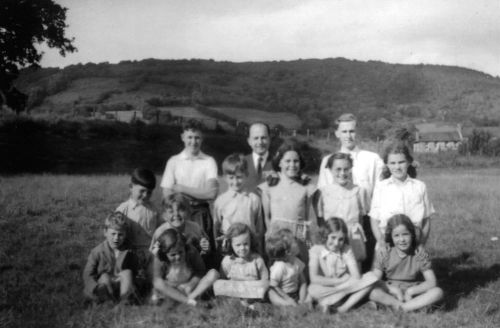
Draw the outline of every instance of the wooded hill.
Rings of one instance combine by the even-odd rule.
[[[337,58],[336,59],[233,63],[208,60],[166,60],[148,59],[140,61],[124,61],[117,64],[101,63],[69,66],[63,69],[52,68],[24,70],[16,85],[29,95],[29,107],[32,112],[50,112],[63,115],[74,111],[76,107],[89,106],[98,106],[101,111],[133,109],[144,109],[144,106],[173,106],[198,104],[206,106],[220,106],[257,109],[275,112],[290,112],[298,115],[306,128],[327,128],[331,126],[335,117],[342,112],[353,112],[363,120],[365,134],[372,137],[379,136],[394,122],[407,122],[438,121],[459,122],[466,126],[498,125],[500,121],[500,78],[465,68],[431,65],[409,65],[391,64],[375,61],[364,62]]]

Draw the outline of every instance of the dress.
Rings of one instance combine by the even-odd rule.
[[[335,217],[343,219],[348,227],[349,231],[349,243],[355,255],[357,261],[363,261],[366,257],[366,245],[365,247],[366,237],[363,228],[360,222],[362,217],[366,213],[367,203],[367,197],[364,191],[356,185],[349,188],[333,183],[320,188],[320,194],[318,208],[319,215],[325,219]]]
[[[377,252],[374,264],[374,269],[379,270],[384,273],[386,279],[388,284],[397,286],[402,289],[405,289],[418,283],[420,274],[432,268],[431,262],[428,253],[423,249],[416,253],[407,254],[401,257],[394,246],[388,251],[384,250],[381,252]]]
[[[349,152],[350,155],[353,161],[352,175],[354,184],[359,186],[366,194],[368,206],[371,202],[371,198],[376,185],[381,178],[381,175],[384,167],[384,163],[378,154],[355,147],[354,150]],[[322,160],[318,180],[318,189],[326,185],[333,183],[333,178],[330,169],[326,168],[326,163],[331,155],[327,155]]]
[[[295,180],[280,174],[279,182],[274,186],[269,186],[266,182],[260,185],[262,203],[266,220],[266,227],[269,233],[283,228],[288,228],[293,232],[295,237],[303,241],[310,242],[311,236],[311,230],[316,228],[316,219],[311,207],[312,201],[312,197],[315,191],[315,186],[309,183],[305,185]]]
[[[242,281],[261,280],[261,271],[266,270],[265,264],[261,256],[255,253],[252,253],[249,260],[248,260],[231,255],[225,256],[221,264],[221,272],[227,279],[234,280]]]
[[[165,282],[171,286],[176,287],[181,284],[188,282],[193,276],[202,277],[205,273],[205,266],[198,251],[188,245],[186,248],[185,259],[184,263],[174,266],[171,265],[167,262],[162,261],[157,257],[154,258],[153,265],[153,273],[154,277],[160,277],[165,280]]]

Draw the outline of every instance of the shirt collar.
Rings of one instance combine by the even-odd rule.
[[[248,196],[249,192],[245,190],[240,191],[240,192],[232,190],[229,190],[230,194],[232,198],[236,198],[238,196],[244,196],[244,197]]]
[[[338,253],[328,250],[326,247],[321,250],[320,257],[324,259],[330,255],[337,257],[340,257],[341,255],[342,254]]]
[[[180,155],[181,158],[187,160],[201,159],[206,155],[200,150],[198,154],[197,155],[193,155],[186,152],[187,151],[182,151]]]
[[[360,148],[357,146],[355,146],[352,150],[342,149],[341,148],[340,152],[345,153],[351,155],[352,159],[354,160],[357,156],[360,151]]]
[[[404,181],[401,181],[396,179],[391,175],[389,179],[389,183],[398,185],[400,184],[404,184],[411,183],[413,180],[408,174],[406,178]]]
[[[261,155],[257,154],[253,152],[252,151],[252,156],[253,162],[256,168],[258,164],[258,158],[261,157],[262,157],[263,161],[262,162],[263,167],[266,162],[269,154],[268,150],[265,154]]]

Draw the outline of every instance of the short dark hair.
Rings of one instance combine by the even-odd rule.
[[[253,122],[255,123],[250,124],[248,128],[248,133],[247,137],[251,136],[250,135],[250,131],[253,126],[257,125],[261,125],[265,127],[267,131],[268,136],[270,137],[271,135],[271,130],[269,125],[263,122]]]
[[[412,239],[411,244],[411,248],[413,252],[416,248],[417,244],[416,235],[416,230],[414,225],[408,216],[404,214],[396,214],[391,217],[388,222],[386,227],[385,234],[385,241],[389,246],[394,247],[394,242],[392,238],[392,232],[397,226],[402,225],[406,227],[410,233]]]
[[[244,175],[248,175],[248,169],[247,162],[244,155],[240,153],[233,153],[225,158],[222,164],[223,174],[227,175],[228,174],[243,173]]]
[[[175,229],[166,229],[157,239],[160,247],[158,254],[158,258],[162,261],[168,263],[167,253],[175,249],[181,249],[186,250],[186,243],[185,239],[182,234],[181,234]]]
[[[266,238],[265,245],[266,243],[266,252],[271,262],[285,258],[290,251],[291,247],[290,243],[286,239],[275,233]]]
[[[131,183],[133,184],[140,185],[148,189],[152,190],[155,188],[156,184],[156,179],[155,175],[151,170],[143,168],[135,168],[131,175]]]
[[[283,157],[286,152],[290,151],[294,151],[298,154],[300,163],[300,171],[301,173],[304,169],[305,165],[305,161],[302,155],[301,154],[300,147],[298,142],[294,140],[290,140],[282,143],[282,144],[278,149],[275,154],[272,160],[272,163],[273,169],[277,172],[281,171],[280,170],[279,164]]]
[[[324,245],[326,243],[329,234],[334,232],[341,231],[345,236],[345,244],[349,244],[348,237],[348,229],[346,224],[343,219],[335,217],[331,217],[322,224],[319,227],[316,234],[316,243]]]
[[[328,159],[325,167],[331,169],[335,160],[346,160],[350,163],[351,169],[353,166],[353,162],[352,158],[349,154],[338,152],[333,154],[328,158]]]
[[[391,143],[384,149],[383,160],[386,166],[388,162],[388,158],[390,154],[403,154],[409,165],[407,170],[407,174],[412,178],[416,178],[417,174],[416,168],[413,164],[414,159],[413,158],[410,149],[404,141],[398,140]],[[389,178],[391,175],[390,170],[387,168],[382,171],[382,178],[385,179]]]
[[[198,120],[194,119],[190,119],[183,123],[182,129],[183,131],[187,131],[189,130],[202,132],[204,131],[204,127],[202,123]]]

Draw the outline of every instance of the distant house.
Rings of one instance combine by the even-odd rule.
[[[414,152],[425,153],[423,152],[432,153],[436,153],[442,151],[457,151],[459,146],[464,141],[461,125],[459,124],[455,125],[447,123],[424,123],[416,125],[415,140],[413,147]]]

